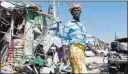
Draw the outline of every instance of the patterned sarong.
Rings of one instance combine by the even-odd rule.
[[[79,44],[72,44],[69,48],[70,54],[69,52],[70,56],[71,59],[69,60],[71,60],[72,70],[73,73],[87,73],[86,65],[85,60],[84,51],[85,47],[83,45]]]

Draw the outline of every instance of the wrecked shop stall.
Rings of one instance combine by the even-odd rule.
[[[1,47],[2,51],[1,49],[1,52],[4,53],[0,56],[5,58],[4,59],[1,63],[2,63],[6,62],[8,57],[7,58],[8,54],[8,44],[6,47],[5,46],[4,42],[5,43],[9,44],[10,40],[8,39],[11,38],[13,42],[14,39],[21,39],[23,38],[24,40],[25,35],[26,35],[28,34],[24,34],[26,30],[25,29],[26,24],[27,26],[26,21],[30,21],[27,19],[34,19],[34,15],[36,16],[37,15],[39,14],[37,13],[36,13],[33,11],[31,11],[36,9],[33,7],[34,8],[30,7],[26,8],[24,7],[20,8],[20,7],[13,8],[13,10],[9,9],[10,8],[5,8],[1,6],[2,8],[1,15],[2,13],[2,17],[1,21],[2,19],[1,23],[2,23],[0,27],[0,38],[1,42],[0,42],[2,46]],[[10,28],[13,21],[14,25],[13,23],[14,28],[13,31],[14,35],[13,33],[12,37],[10,37],[12,33],[8,32],[10,31]],[[36,28],[35,31],[36,33],[34,34],[37,34],[36,36],[38,36],[38,34],[39,34],[41,34],[41,32],[41,31],[37,31],[36,32]],[[44,25],[41,25],[37,27],[36,26],[37,30],[41,30],[39,29],[37,28],[42,28],[44,27],[40,27]],[[5,55],[5,51],[6,49],[6,53]],[[3,13],[7,12],[6,13],[6,14]],[[6,48],[2,49],[4,47]],[[14,58],[14,57],[15,56],[11,57]],[[33,12],[34,14],[33,16]],[[40,23],[42,24],[42,22]],[[29,29],[28,31],[30,31]],[[35,37],[33,37],[35,38],[37,37]],[[6,59],[5,57],[6,55]],[[39,24],[39,21],[38,22]],[[44,32],[45,34],[45,31]],[[40,33],[39,33],[38,32],[40,32]],[[3,55],[5,56],[2,56]]]
[[[34,7],[22,8],[12,8],[14,9],[10,11],[8,8],[6,8],[2,7],[2,14],[3,14],[5,15],[3,16],[2,17],[2,23],[0,29],[1,33],[0,31],[1,40],[4,41],[0,43],[3,44],[3,42],[7,42],[7,44],[9,44],[11,41],[12,43],[13,41],[14,45],[16,40],[16,42],[20,41],[15,39],[25,39],[24,41],[21,41],[20,45],[25,43],[26,44],[28,40],[26,40],[27,38],[27,36],[25,35],[30,34],[28,35],[34,38],[32,39],[30,39],[28,36],[29,41],[33,40],[34,39],[35,39],[37,38],[33,36],[37,36],[43,32],[45,33],[46,29],[43,26],[44,23],[45,25],[46,23],[46,20],[44,20],[45,22],[43,23],[42,22],[42,15],[37,13],[38,12],[34,12],[37,11]],[[7,60],[8,57],[10,52],[8,52],[9,49],[8,50],[8,45],[7,46],[7,47],[1,50],[4,55],[3,57],[2,55],[2,60],[4,60],[0,63],[8,62],[12,63],[16,62],[17,57],[14,61],[14,56],[14,55],[10,57],[11,60],[12,61]],[[31,25],[28,25],[32,23],[32,20],[34,20],[33,24],[34,23],[35,23],[35,27],[32,26],[34,25],[29,26]],[[31,53],[27,53],[27,55],[31,55],[32,53],[32,51],[28,51]],[[35,61],[38,63],[39,63],[38,57]],[[12,33],[8,32],[10,31],[10,27],[13,32]],[[30,44],[29,42],[29,46],[31,43],[32,46],[32,41]],[[7,52],[5,53],[6,52],[2,50],[6,50]],[[8,14],[5,14],[3,13],[5,12]],[[12,24],[13,26],[15,28],[12,28]],[[41,31],[43,30],[43,27],[45,31]],[[25,47],[22,47],[22,49],[24,48],[25,50]],[[20,57],[21,59],[22,61],[22,56]],[[33,35],[33,34],[34,31],[34,34],[37,34],[35,35]],[[14,46],[13,44],[13,48],[10,49],[13,49],[14,47]],[[12,34],[12,36],[13,37],[8,37],[11,36]],[[2,48],[5,46],[4,44]],[[10,41],[9,38],[12,40]],[[31,50],[32,48],[32,47],[31,45]],[[27,46],[26,48],[28,49]],[[40,63],[41,64],[43,61]],[[21,12],[22,10],[22,14]],[[14,40],[15,40],[14,42],[13,40]],[[24,55],[23,53],[22,55]],[[3,66],[5,66],[4,64]],[[5,57],[6,55],[6,58]],[[23,63],[22,64],[23,66]]]

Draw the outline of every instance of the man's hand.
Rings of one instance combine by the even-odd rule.
[[[92,52],[97,56],[100,54],[95,50],[97,49],[93,48],[93,45],[89,43],[88,42],[87,47],[92,50]]]

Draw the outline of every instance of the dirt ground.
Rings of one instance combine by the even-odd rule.
[[[85,60],[87,64],[89,63],[93,63],[94,62],[99,64],[106,63],[107,63],[107,58],[106,56],[104,62],[103,61],[104,58],[102,57],[86,57]],[[100,70],[96,69],[92,69],[94,70],[88,70],[88,73],[101,73]]]

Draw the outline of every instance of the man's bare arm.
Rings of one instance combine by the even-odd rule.
[[[88,48],[92,50],[92,51],[97,57],[99,54],[94,48],[93,50],[93,45],[92,45],[88,43],[87,46]]]
[[[67,60],[66,53],[66,45],[62,45],[63,56],[64,62],[65,64]]]

